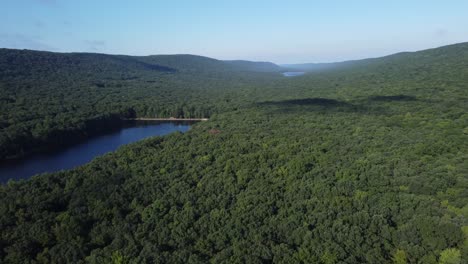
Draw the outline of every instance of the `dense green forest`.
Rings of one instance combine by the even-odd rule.
[[[262,63],[235,61],[226,62],[199,56],[181,55],[134,57],[128,56],[78,53],[57,53],[0,49],[0,160],[24,156],[34,151],[75,142],[96,134],[120,126],[120,118],[139,117],[208,117],[221,110],[233,109],[250,101],[249,96],[253,91],[250,87],[257,87],[281,77],[278,66]]]
[[[152,138],[126,146],[73,170],[35,176],[29,179],[0,186],[0,263],[411,263],[468,263],[468,44],[463,43],[414,53],[402,53],[381,58],[350,62],[293,78],[282,77],[277,67],[263,63],[253,65],[244,61],[224,62],[190,55],[133,57],[92,54],[62,54],[9,50],[0,51],[1,119],[1,146],[3,158],[18,155],[61,135],[65,136],[73,131],[86,132],[99,128],[100,124],[124,117],[151,115],[155,116],[210,117],[210,121],[197,123],[187,132]],[[14,150],[25,148],[20,154]]]

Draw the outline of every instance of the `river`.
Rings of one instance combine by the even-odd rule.
[[[293,77],[300,76],[305,74],[305,72],[283,72],[283,74],[282,72],[283,76],[288,77]]]
[[[52,172],[69,169],[87,163],[96,157],[115,150],[120,146],[138,141],[153,136],[162,136],[177,131],[184,132],[188,131],[193,122],[166,122],[128,121],[121,129],[102,135],[94,137],[75,145],[59,150],[48,153],[35,154],[19,160],[6,161],[0,165],[0,183],[5,183],[11,179],[17,180],[28,178],[39,173]]]

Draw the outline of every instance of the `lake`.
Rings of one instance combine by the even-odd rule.
[[[186,122],[126,121],[123,127],[119,130],[91,138],[81,143],[56,151],[49,153],[34,154],[25,158],[17,160],[7,161],[0,165],[0,182],[5,183],[10,179],[18,180],[28,178],[36,174],[48,172],[54,172],[72,168],[87,163],[96,157],[115,150],[120,146],[138,141],[153,136],[162,136],[177,131],[184,132],[188,131],[193,122]]]
[[[283,72],[283,76],[288,77],[293,77],[303,75],[306,73],[304,72]]]

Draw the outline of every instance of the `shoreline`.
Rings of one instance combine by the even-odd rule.
[[[146,121],[207,121],[210,119],[206,118],[167,118],[151,118],[142,117],[138,118],[126,118],[122,120],[129,120]]]

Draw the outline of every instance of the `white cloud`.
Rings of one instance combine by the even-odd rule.
[[[106,42],[101,40],[86,40],[85,43],[87,45],[87,49],[94,52],[97,51],[102,51],[102,49],[106,47]]]

